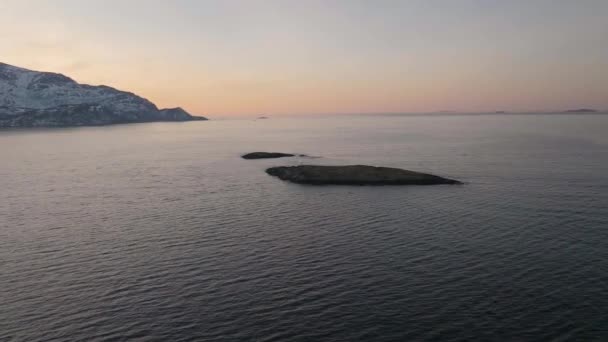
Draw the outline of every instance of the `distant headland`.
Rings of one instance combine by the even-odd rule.
[[[582,109],[572,109],[564,111],[564,113],[598,113],[598,111],[594,109],[584,108],[580,108]]]
[[[129,92],[122,91],[106,86],[93,86],[79,83],[64,75],[56,73],[34,71],[5,64],[0,62],[0,128],[35,127],[54,127],[87,126],[160,121],[184,121],[207,120],[203,117],[193,116],[181,108],[160,109],[154,104],[146,99]]]

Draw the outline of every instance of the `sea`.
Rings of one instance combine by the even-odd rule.
[[[608,341],[608,115],[445,115],[370,115],[211,120],[203,122],[133,124],[99,127],[0,131],[0,341],[564,341]],[[302,164],[342,165],[359,164],[405,168],[460,180],[465,185],[409,186],[318,186],[291,184],[265,174],[266,167]],[[255,151],[303,153],[310,157],[257,160],[241,160],[241,154]]]

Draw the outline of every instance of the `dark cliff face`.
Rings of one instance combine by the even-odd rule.
[[[179,121],[206,120],[201,117],[194,117],[181,108],[159,109],[151,102],[146,99],[129,92],[122,91],[106,86],[95,86],[80,84],[68,77],[61,74],[46,72],[39,72],[16,67],[0,63],[0,128],[19,127],[45,127],[78,126],[160,121]]]

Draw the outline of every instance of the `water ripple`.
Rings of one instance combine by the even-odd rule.
[[[0,341],[330,341],[603,340],[608,338],[608,196],[607,161],[596,157],[608,151],[601,137],[564,138],[563,144],[553,135],[521,135],[532,127],[537,131],[555,129],[555,121],[524,118],[474,118],[481,129],[471,132],[471,119],[395,117],[372,122],[362,118],[353,121],[275,120],[253,128],[241,122],[216,122],[209,125],[159,125],[73,130],[67,133],[35,132],[0,136],[2,196],[0,208]],[[265,150],[283,148],[325,156],[310,163],[366,163],[410,167],[466,180],[463,187],[308,187],[285,183],[268,177],[262,170],[278,161],[246,162],[237,157],[244,147]],[[157,129],[168,130],[174,139],[159,147]],[[591,130],[608,122],[598,117],[586,123]],[[563,131],[575,122],[565,120]],[[343,128],[336,136],[335,124]],[[133,145],[121,144],[128,137]]]

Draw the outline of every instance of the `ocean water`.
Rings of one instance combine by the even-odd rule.
[[[461,116],[366,116],[139,124],[75,129],[1,131],[0,139],[0,341],[442,341],[499,340],[522,341],[608,341],[608,115],[465,115]],[[306,163],[386,165],[433,173],[467,182],[462,186],[306,186],[287,183],[264,174],[265,167]],[[304,153],[321,157],[246,161],[238,155],[256,150]]]

